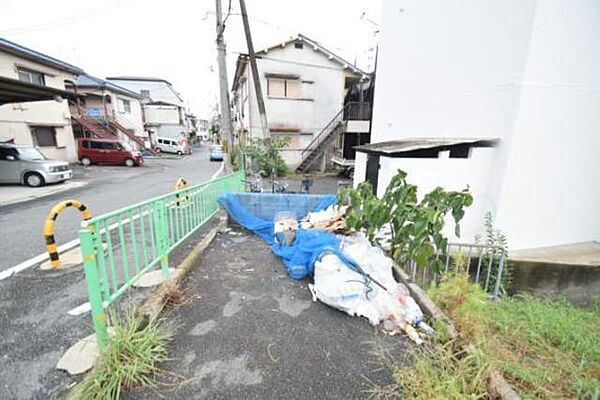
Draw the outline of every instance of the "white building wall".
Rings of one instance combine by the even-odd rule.
[[[161,105],[144,105],[145,109],[146,123],[151,124],[179,124],[179,115],[177,107],[173,106]]]
[[[506,232],[513,249],[600,239],[600,184],[600,158],[597,154],[600,147],[600,22],[600,3],[592,0],[567,1],[563,0],[498,0],[439,1],[433,0],[384,0],[382,29],[373,114],[372,142],[415,137],[483,137],[500,139],[498,148],[465,160],[416,159],[382,160],[379,182],[380,190],[384,190],[394,169],[398,166],[409,172],[409,181],[418,185],[421,190],[438,185],[452,188],[455,183],[469,183],[475,195],[475,207],[468,211],[466,218],[477,226],[478,215],[487,210],[495,212],[498,227]],[[358,153],[355,182],[365,175],[366,155]],[[488,169],[487,177],[478,173]]]
[[[53,126],[56,132],[57,147],[42,147],[38,149],[47,157],[72,162],[77,161],[76,147],[71,126],[69,106],[66,99],[61,102],[48,101],[6,104],[0,107],[0,137],[14,138],[17,144],[33,145],[33,139],[31,133],[31,126]],[[69,80],[74,82],[76,80],[73,74],[30,61],[11,54],[0,52],[0,76],[19,80],[17,66],[43,73],[46,86],[64,90],[65,86],[64,81]]]
[[[503,138],[512,132],[517,108],[521,81],[525,64],[536,0],[471,0],[451,1],[429,0],[383,0],[381,43],[379,47],[371,143],[410,137],[478,137]]]
[[[596,240],[600,239],[600,3],[593,0],[564,1],[558,0],[547,0],[538,3],[519,107],[499,197],[498,212],[498,223],[506,231],[511,242],[523,248]]]
[[[111,95],[111,99],[114,111],[114,116],[117,121],[126,128],[135,130],[135,136],[147,136],[144,130],[142,108],[140,101],[138,99],[113,92]],[[130,103],[130,112],[120,111],[120,99],[128,100]]]

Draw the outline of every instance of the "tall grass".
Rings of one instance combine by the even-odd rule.
[[[524,398],[561,399],[572,398],[600,400],[600,307],[581,309],[573,306],[565,300],[545,300],[527,296],[505,298],[498,302],[489,301],[479,286],[469,282],[467,274],[458,274],[428,291],[429,296],[450,316],[460,332],[475,348],[475,354],[466,354],[457,352],[455,343],[442,336],[439,350],[415,353],[413,364],[403,368],[393,368],[392,372],[404,395],[410,398],[479,398],[487,396],[484,390],[490,365],[497,368]]]
[[[167,343],[173,338],[160,319],[152,319],[145,321],[134,318],[131,311],[124,321],[116,323],[114,334],[109,339],[107,347],[101,354],[96,367],[82,382],[78,387],[75,397],[82,400],[119,399],[122,389],[133,390],[142,387],[155,385],[155,377],[159,372],[157,365],[167,359]]]

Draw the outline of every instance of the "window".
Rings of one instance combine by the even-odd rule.
[[[131,113],[131,105],[129,100],[121,99],[119,99],[119,111],[122,112],[127,113]]]
[[[303,44],[301,43],[296,42],[294,45],[295,48],[298,49],[303,49]]]
[[[301,98],[301,84],[300,80],[296,79],[268,78],[267,79],[267,90],[268,96],[274,97],[289,98]]]
[[[38,72],[26,69],[18,68],[18,70],[19,80],[22,81],[38,85],[45,85],[45,82],[43,73]]]
[[[7,147],[0,147],[0,160],[6,160],[8,155],[9,156],[13,156],[16,160],[18,157],[18,153],[16,149],[15,148]]]
[[[145,98],[149,98],[150,96],[149,90],[142,89],[141,91],[140,89],[140,94]]]
[[[57,147],[56,132],[54,127],[31,127],[33,142],[35,146],[44,147]]]

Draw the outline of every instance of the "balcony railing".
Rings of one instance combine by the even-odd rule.
[[[371,114],[372,108],[370,102],[347,102],[344,108],[344,120],[348,121],[355,120],[371,120]]]

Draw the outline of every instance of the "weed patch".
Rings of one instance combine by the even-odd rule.
[[[167,345],[171,338],[171,334],[161,321],[156,319],[140,322],[130,312],[124,321],[119,321],[115,326],[115,334],[110,337],[106,348],[101,354],[96,367],[81,383],[75,395],[77,399],[91,400],[118,399],[123,389],[132,390],[154,385],[156,375],[160,372],[157,366],[161,362],[167,360]]]
[[[486,390],[489,368],[494,367],[499,370],[520,395],[526,398],[556,399],[561,398],[600,399],[600,313],[598,307],[582,309],[573,306],[565,300],[545,300],[527,296],[518,296],[494,302],[489,300],[479,286],[470,282],[466,274],[458,274],[450,277],[438,286],[430,288],[428,294],[451,318],[460,332],[474,347],[474,353],[464,354],[457,350],[457,344],[442,335],[438,338],[440,344],[415,352],[413,364],[405,368],[391,367],[392,373],[403,395],[410,398],[485,398],[490,396]],[[436,325],[437,332],[444,332],[443,327]]]

